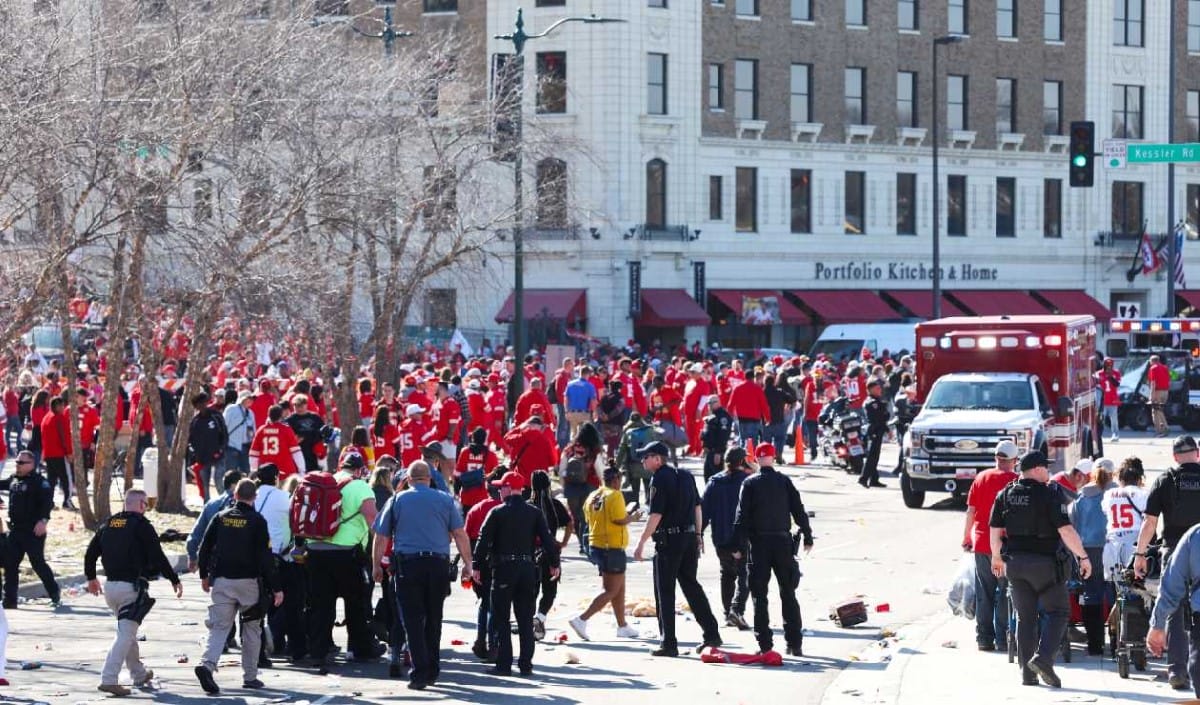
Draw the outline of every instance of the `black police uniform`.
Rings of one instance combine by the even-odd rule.
[[[704,460],[703,475],[706,482],[713,476],[721,472],[723,468],[723,459],[732,433],[733,419],[723,407],[718,407],[714,412],[706,416],[704,420],[705,425],[700,436],[704,451]]]
[[[539,585],[537,564],[534,558],[535,540],[540,540],[540,550],[545,551],[551,567],[559,567],[558,547],[541,511],[528,503],[518,494],[512,494],[499,506],[491,510],[483,524],[474,559],[477,563],[492,566],[491,604],[493,625],[499,640],[495,671],[501,673],[510,672],[513,658],[511,634],[511,613],[515,613],[520,643],[518,666],[523,675],[531,672],[535,641],[533,627],[534,608]]]
[[[769,622],[768,605],[768,589],[772,572],[779,586],[784,624],[784,634],[789,654],[801,656],[802,640],[802,619],[795,591],[799,584],[799,567],[795,559],[791,528],[793,521],[798,527],[805,546],[813,545],[812,530],[806,510],[793,483],[770,466],[762,466],[759,471],[743,482],[734,524],[735,541],[742,544],[748,539],[750,547],[749,586],[754,606],[754,631],[761,652],[773,649],[773,638]]]
[[[85,553],[84,565],[86,578],[93,581],[97,576],[96,566],[98,558],[104,569],[106,580],[135,583],[141,580],[164,576],[173,585],[178,583],[179,579],[171,563],[164,554],[159,537],[149,520],[142,513],[123,511],[110,517],[92,538]]]
[[[214,580],[218,578],[241,579],[259,579],[265,582],[271,593],[281,590],[274,555],[271,551],[268,526],[265,519],[249,504],[239,501],[231,507],[219,513],[210,524],[199,549],[198,562],[200,577]]]
[[[53,490],[47,479],[39,473],[31,472],[24,476],[13,475],[0,481],[0,490],[9,490],[9,535],[5,566],[3,606],[7,609],[16,609],[19,585],[19,567],[23,557],[28,556],[32,568],[39,578],[52,602],[59,602],[61,592],[52,570],[45,561],[44,554],[46,536],[35,536],[34,529],[38,521],[49,521],[53,505]]]
[[[664,463],[653,475],[651,482],[650,514],[660,514],[661,520],[653,536],[655,547],[653,566],[657,618],[663,638],[659,651],[664,655],[678,655],[678,646],[675,630],[675,589],[677,581],[703,633],[704,645],[717,645],[721,643],[718,624],[711,610],[706,594],[697,579],[699,552],[697,541],[699,527],[695,525],[696,508],[701,502],[693,476]]]
[[[1163,542],[1165,550],[1162,560],[1164,565],[1186,531],[1194,525],[1200,523],[1200,463],[1185,463],[1159,476],[1152,485],[1147,500],[1145,515],[1161,518]],[[1167,659],[1169,675],[1188,680],[1187,662],[1188,656],[1188,605],[1186,599],[1176,611],[1171,614],[1167,624],[1168,647]]]
[[[1016,631],[1017,651],[1025,682],[1036,682],[1035,674],[1024,665],[1035,657],[1044,665],[1052,666],[1067,627],[1070,607],[1066,581],[1069,573],[1068,558],[1060,549],[1061,543],[1058,529],[1071,524],[1066,509],[1066,498],[1060,485],[1023,477],[1006,488],[996,497],[991,513],[989,527],[1005,529],[1006,535],[1002,556],[1006,562],[1006,573],[1012,596],[1012,606],[1016,613]],[[1038,606],[1047,614],[1048,620],[1039,637]]]
[[[866,431],[867,451],[860,475],[859,483],[864,486],[879,485],[878,465],[882,444],[886,434],[890,415],[886,403],[882,398],[870,397],[865,403],[863,408],[865,413],[867,426]]]
[[[306,466],[306,472],[314,472],[320,470],[320,461],[316,454],[315,448],[317,443],[322,441],[322,430],[324,423],[321,417],[310,411],[303,414],[293,414],[284,421],[293,431],[297,437],[302,455]]]

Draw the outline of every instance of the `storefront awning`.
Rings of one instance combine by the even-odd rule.
[[[1040,303],[1025,291],[1015,290],[960,290],[948,293],[952,298],[974,315],[983,316],[1018,315],[1044,315],[1049,312],[1046,306]]]
[[[799,299],[801,303],[816,314],[825,324],[844,323],[871,323],[898,318],[898,313],[874,292],[865,290],[803,290],[787,292]]]
[[[530,320],[545,316],[553,320],[560,320],[570,322],[587,317],[586,289],[525,289],[523,298],[524,318]],[[494,320],[499,323],[511,323],[514,318],[514,310],[513,295],[510,293]]]
[[[685,291],[677,289],[643,289],[641,293],[641,314],[636,321],[637,325],[655,327],[704,326],[709,324],[710,318],[704,309]]]
[[[742,316],[746,299],[765,299],[774,298],[778,303],[779,314],[781,322],[785,324],[803,325],[811,323],[811,319],[802,311],[787,300],[780,291],[766,290],[708,290],[710,294],[737,315]]]
[[[888,296],[910,311],[913,316],[928,319],[933,318],[932,301],[932,292],[928,290],[895,290],[886,292]],[[941,299],[941,313],[943,317],[958,316],[966,315],[961,308],[947,298],[943,292]]]
[[[1175,290],[1176,297],[1184,302],[1190,307],[1194,309],[1200,309],[1200,290]]]
[[[1111,312],[1098,301],[1082,290],[1056,290],[1042,291],[1034,291],[1035,296],[1046,301],[1056,313],[1067,315],[1092,315],[1096,320],[1101,322],[1109,320],[1112,316]]]

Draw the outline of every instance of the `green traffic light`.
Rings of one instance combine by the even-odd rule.
[[[1075,167],[1081,168],[1086,167],[1088,160],[1085,155],[1080,154],[1073,157],[1072,162]]]

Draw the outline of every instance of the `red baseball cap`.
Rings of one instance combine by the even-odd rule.
[[[776,457],[776,451],[773,444],[764,442],[755,446],[755,455],[758,459],[764,456]]]
[[[514,471],[509,471],[502,476],[500,480],[491,482],[491,486],[496,488],[503,487],[507,487],[515,491],[521,491],[525,489],[527,485],[525,477],[518,472]]]

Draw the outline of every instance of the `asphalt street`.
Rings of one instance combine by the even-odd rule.
[[[881,648],[880,638],[940,619],[947,610],[944,595],[957,565],[963,518],[961,508],[932,494],[923,511],[904,508],[895,478],[884,478],[888,488],[865,490],[843,471],[819,464],[784,468],[797,484],[813,522],[817,547],[802,560],[803,579],[798,593],[805,623],[804,658],[787,658],[781,668],[704,664],[692,653],[677,659],[650,658],[657,631],[654,618],[629,618],[643,639],[617,639],[611,614],[601,613],[590,621],[590,642],[582,642],[566,624],[600,588],[595,569],[571,547],[566,552],[559,598],[549,617],[547,638],[537,649],[534,678],[493,678],[468,650],[474,634],[474,596],[455,585],[446,606],[442,679],[423,694],[406,690],[402,682],[387,679],[386,664],[339,664],[328,676],[282,664],[260,675],[268,690],[243,692],[236,652],[224,657],[217,678],[225,702],[314,704],[424,700],[482,703],[614,703],[626,698],[669,697],[673,703],[766,703],[785,697],[789,703],[841,702],[860,680],[864,685],[886,679],[896,649]],[[114,621],[100,598],[82,594],[66,597],[64,607],[53,613],[44,601],[34,601],[8,613],[10,632],[7,651],[10,687],[0,691],[0,702],[80,703],[108,698],[95,690],[100,666],[112,637]],[[160,600],[143,625],[142,658],[156,673],[155,688],[135,692],[133,699],[168,703],[213,702],[200,689],[192,672],[202,649],[207,601],[194,575],[184,579],[184,598],[176,600],[165,583],[155,583],[152,593]],[[1135,436],[1105,448],[1116,461],[1138,454],[1155,473],[1168,466],[1170,440]],[[830,606],[855,597],[868,603],[869,623],[842,630],[829,620]],[[627,602],[652,601],[650,561],[629,564]],[[719,604],[718,564],[711,549],[702,557],[700,575],[711,604]],[[697,645],[701,633],[681,601],[678,623],[681,650]],[[752,634],[722,627],[726,649],[750,653],[757,649]],[[778,599],[771,602],[777,649],[782,650]],[[894,466],[895,446],[885,448],[882,468]],[[911,659],[939,659],[935,649]],[[631,540],[635,542],[643,524],[631,525]],[[335,641],[345,644],[344,630],[336,629]],[[34,670],[22,670],[22,665],[41,664]]]

